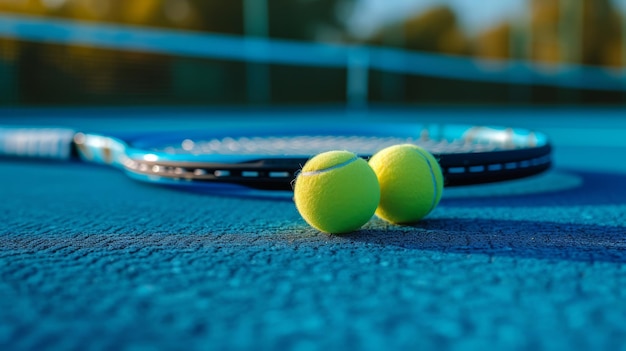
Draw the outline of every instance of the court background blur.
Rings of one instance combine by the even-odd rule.
[[[0,0],[0,106],[10,107],[55,106],[284,106],[339,105],[354,108],[377,105],[505,105],[524,106],[551,105],[622,106],[626,100],[626,2],[622,0],[514,0],[508,1],[432,0],[419,2],[402,0],[137,0]],[[116,47],[114,40],[104,45],[99,41],[101,31],[108,30],[151,34],[153,38],[163,37],[163,49],[144,48],[140,35],[118,35],[121,44]],[[198,39],[181,50],[186,37]]]

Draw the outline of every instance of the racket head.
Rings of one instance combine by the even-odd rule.
[[[551,147],[546,134],[524,129],[445,124],[382,123],[357,125],[349,124],[308,126],[304,128],[285,125],[270,125],[201,131],[154,133],[122,138],[109,138],[109,148],[116,157],[109,163],[123,168],[127,174],[136,180],[198,191],[219,192],[231,194],[268,194],[275,191],[292,191],[291,183],[304,163],[311,157],[321,152],[340,149],[351,151],[366,159],[382,148],[400,143],[412,143],[423,147],[433,153],[440,163],[447,186],[453,186],[484,183],[520,178],[543,172],[551,166]]]

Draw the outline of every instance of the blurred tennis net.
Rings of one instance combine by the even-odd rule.
[[[315,43],[99,23],[63,19],[3,14],[0,18],[0,40],[4,40],[5,54],[0,53],[0,74],[5,85],[26,86],[17,99],[25,103],[47,99],[69,99],[86,91],[106,92],[107,96],[129,102],[176,96],[183,102],[222,101],[238,103],[257,102],[316,102],[316,95],[323,102],[344,102],[351,106],[361,106],[373,101],[384,101],[390,90],[398,92],[395,101],[411,100],[411,93],[406,92],[407,86],[419,86],[415,95],[431,95],[429,85],[443,94],[477,96],[473,89],[500,94],[503,87],[538,87],[542,89],[567,89],[613,93],[623,97],[626,90],[626,70],[622,69],[563,64],[551,65],[519,60],[488,60],[354,44]],[[54,88],[59,85],[69,91],[66,95]],[[441,88],[437,81],[450,82]],[[87,98],[86,102],[102,101]],[[420,83],[411,83],[416,77]]]

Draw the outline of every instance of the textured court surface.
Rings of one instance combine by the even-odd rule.
[[[362,231],[344,236],[326,236],[304,225],[291,201],[207,196],[136,184],[117,171],[90,165],[0,161],[0,350],[83,350],[230,349],[331,350],[433,349],[450,350],[626,350],[626,168],[625,164],[626,143],[619,137],[626,128],[623,111],[582,111],[570,115],[554,110],[525,114],[518,112],[509,117],[487,111],[422,113],[425,117],[482,122],[500,119],[500,123],[543,128],[555,139],[556,168],[547,174],[527,181],[479,189],[471,188],[451,190],[429,218],[416,226],[392,226],[374,219]],[[4,110],[0,123],[41,123],[41,116]],[[91,126],[97,122],[69,118],[49,114],[50,122]],[[120,129],[131,127],[129,119],[119,118],[109,123]],[[411,119],[415,112],[389,113],[399,119]],[[156,129],[167,122],[167,115],[150,124]],[[190,124],[203,125],[209,123],[190,117]],[[578,140],[576,133],[592,135]]]

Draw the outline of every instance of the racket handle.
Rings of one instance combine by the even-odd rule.
[[[0,127],[0,155],[25,158],[41,158],[63,160],[70,160],[72,157],[72,141],[75,134],[74,130],[62,128],[6,128]]]

